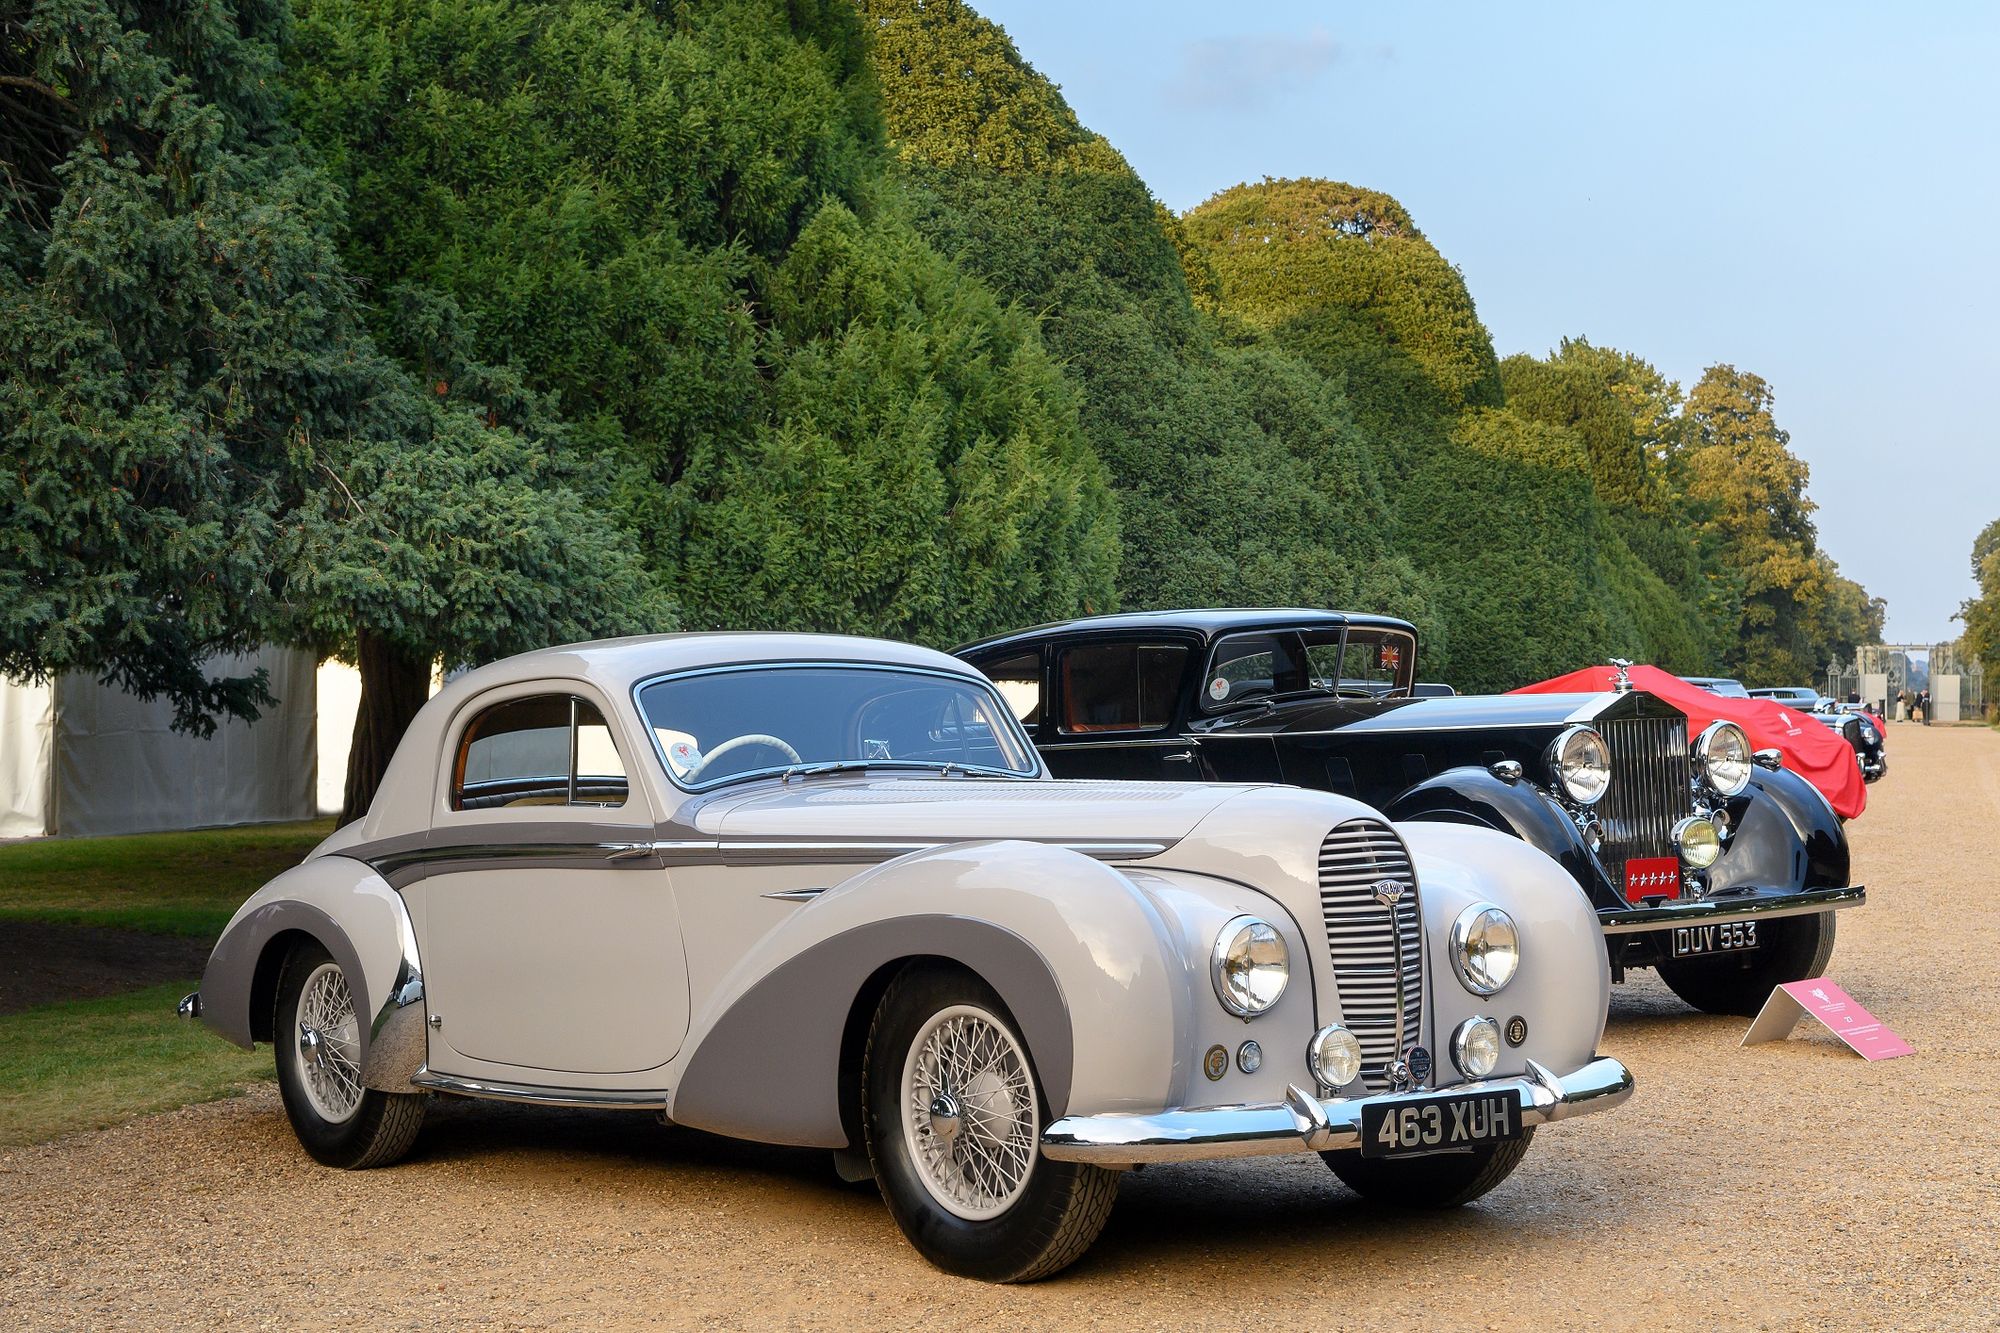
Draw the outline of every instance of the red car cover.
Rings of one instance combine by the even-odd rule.
[[[1842,818],[1854,818],[1866,808],[1866,787],[1850,743],[1838,732],[1791,707],[1771,700],[1722,697],[1685,681],[1657,667],[1638,665],[1627,669],[1632,686],[1661,698],[1688,715],[1691,740],[1715,720],[1729,720],[1744,729],[1754,749],[1774,748],[1782,753],[1784,766],[1810,781]],[[1512,693],[1582,693],[1613,690],[1616,669],[1599,665],[1523,687]]]

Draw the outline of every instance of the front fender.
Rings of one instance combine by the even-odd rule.
[[[1571,817],[1554,801],[1526,779],[1506,780],[1483,768],[1467,766],[1447,770],[1403,792],[1383,808],[1390,820],[1474,824],[1512,834],[1555,860],[1580,885],[1588,885],[1592,895],[1611,905],[1619,905],[1614,887],[1606,882],[1598,863]]]
[[[1746,792],[1726,803],[1734,826],[1724,854],[1710,872],[1711,893],[1739,886],[1798,889],[1848,886],[1851,882],[1850,849],[1843,825],[1824,797],[1807,779],[1787,769],[1757,769]]]
[[[1478,1014],[1493,1018],[1504,1027],[1517,1016],[1527,1027],[1526,1041],[1503,1049],[1500,1073],[1522,1073],[1529,1058],[1560,1072],[1579,1068],[1595,1055],[1607,1016],[1610,982],[1608,961],[1595,911],[1575,881],[1549,857],[1513,836],[1467,825],[1418,822],[1396,826],[1409,847],[1417,870],[1425,926],[1435,1037],[1440,1071],[1450,1071],[1449,1038],[1459,1023]],[[1450,943],[1451,926],[1462,911],[1479,902],[1493,903],[1514,918],[1521,937],[1519,970],[1507,986],[1492,996],[1475,996],[1460,981]]]
[[[958,845],[910,854],[860,873],[812,899],[750,949],[694,1018],[689,1053],[671,1098],[669,1114],[676,1123],[762,1141],[831,1148],[850,1147],[840,1096],[849,1020],[875,980],[904,959],[936,956],[960,963],[994,987],[1021,1030],[1053,1115],[1161,1107],[1174,1076],[1177,1030],[1184,1027],[1188,988],[1172,931],[1157,908],[1118,871],[1079,853],[1041,844],[1009,841]]]
[[[246,901],[222,932],[204,970],[201,989],[201,1020],[225,1038],[248,1049],[258,1037],[274,1039],[270,1013],[257,1011],[269,998],[268,983],[287,935],[305,935],[321,943],[343,970],[361,1018],[359,1037],[364,1083],[389,1090],[406,1092],[425,1055],[421,973],[414,930],[401,896],[367,865],[341,856],[322,856],[285,871]]]

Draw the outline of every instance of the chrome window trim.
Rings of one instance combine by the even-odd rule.
[[[654,752],[660,768],[674,788],[688,796],[709,795],[749,781],[774,780],[782,769],[754,770],[722,779],[710,785],[690,787],[676,776],[659,741],[658,730],[641,701],[642,692],[656,684],[695,677],[745,672],[826,668],[877,671],[891,674],[927,676],[957,683],[987,694],[999,717],[1012,727],[1015,739],[1033,768],[1018,772],[979,774],[994,780],[1035,780],[1048,776],[1034,742],[992,682],[970,665],[964,673],[929,666],[859,661],[789,659],[776,661],[723,664],[656,673],[637,679],[628,689],[633,711]]]

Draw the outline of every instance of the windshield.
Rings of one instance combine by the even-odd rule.
[[[674,782],[695,791],[750,776],[834,767],[942,769],[1034,776],[1039,767],[1010,712],[991,688],[978,681],[920,670],[852,665],[787,665],[728,669],[665,678],[642,686],[637,695],[640,710],[655,736]]]
[[[1258,632],[1226,636],[1216,643],[1203,684],[1203,706],[1213,712],[1263,698],[1317,691],[1364,697],[1408,692],[1414,677],[1415,642],[1410,632],[1388,628],[1335,626]]]

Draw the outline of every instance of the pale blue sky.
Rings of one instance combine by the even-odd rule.
[[[974,0],[1064,92],[1086,124],[1110,137],[1168,206],[1180,211],[1243,179],[1321,175],[1391,192],[1464,275],[1500,353],[1547,351],[1568,333],[1638,352],[1688,387],[1708,364],[1728,360],[1773,382],[1778,420],[1810,467],[1823,547],[1890,607],[1889,638],[1925,642],[1958,634],[1952,615],[1972,590],[1968,550],[1979,528],[2000,514],[1999,412],[1987,400],[2000,375],[2000,260],[1994,255],[2000,199],[2000,6],[1592,4],[1094,3]]]

